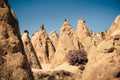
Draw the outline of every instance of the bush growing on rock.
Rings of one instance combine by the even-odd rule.
[[[70,50],[68,54],[66,55],[66,59],[69,64],[72,65],[78,66],[85,65],[88,61],[87,55],[84,51],[78,50]]]

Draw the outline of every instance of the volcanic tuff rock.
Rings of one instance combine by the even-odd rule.
[[[25,52],[27,56],[28,61],[31,67],[31,68],[35,68],[40,69],[41,67],[41,65],[35,52],[32,44],[29,37],[29,32],[26,30],[25,30],[23,35],[22,36],[22,40],[24,47]]]
[[[117,16],[110,28],[109,32],[108,30],[108,35],[107,36],[111,35],[112,36],[117,35],[115,34],[120,34],[120,15],[118,16]]]
[[[49,37],[52,42],[52,44],[54,45],[55,51],[57,49],[59,38],[58,33],[57,35],[56,31],[54,31],[50,33]]]
[[[71,27],[70,23],[66,21],[66,18],[65,20],[62,27],[60,31],[60,34],[57,48],[55,54],[54,61],[53,62],[54,66],[56,66],[64,62],[65,60],[65,55],[71,50],[79,50],[81,47],[81,45],[79,41],[78,37],[75,32],[74,32],[72,27]]]
[[[50,63],[52,61],[54,54],[55,50],[53,45],[46,32],[44,28],[44,25],[41,25],[40,28],[40,30],[33,35],[31,41],[36,52],[40,62],[43,63]]]
[[[95,50],[97,46],[100,42],[104,40],[107,33],[108,32],[98,32],[96,33],[90,32],[87,26],[87,24],[86,24],[84,19],[79,19],[78,22],[78,27],[76,31],[77,36],[78,34],[79,40],[81,43],[85,51],[86,51],[89,55],[92,49],[92,52],[94,48]]]
[[[91,35],[86,24],[84,19],[79,19],[78,22],[78,27],[76,31],[77,36],[78,34],[79,40],[83,46],[83,48],[87,51],[91,46],[91,42],[92,40]]]
[[[8,4],[7,0],[0,0],[0,80],[33,80],[33,76],[29,65],[28,64],[27,58],[24,51],[23,46],[21,39],[20,33],[18,25],[18,22],[13,12],[10,8]]]
[[[82,75],[82,80],[89,80],[87,79],[92,80],[120,80],[120,36],[119,31],[117,34],[116,29],[117,28],[117,31],[120,27],[120,24],[119,26],[120,21],[118,21],[118,17],[117,17],[114,22],[113,24],[116,23],[114,24],[118,26],[115,28],[114,27],[116,26],[112,26],[112,28],[110,28],[110,32],[107,34],[111,34],[115,33],[114,35],[110,35],[97,46],[97,50],[96,48],[91,55],[91,57],[89,57],[89,61],[87,65],[86,66],[85,70]],[[117,21],[119,22],[116,22]]]

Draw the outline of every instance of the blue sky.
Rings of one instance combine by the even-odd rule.
[[[59,31],[63,23],[63,19],[66,18],[68,22],[70,22],[75,31],[77,27],[77,23],[78,19],[83,18],[85,19],[86,23],[88,26],[89,30],[94,31],[94,32],[101,31],[109,29],[110,26],[114,20],[117,15],[120,15],[120,0],[8,0],[11,7],[14,11],[19,21],[19,24],[21,33],[22,35],[24,31],[26,28],[29,32],[31,37],[34,32],[39,30],[40,25],[43,24],[45,25],[45,28],[48,34],[52,31],[55,30],[56,30],[59,35]]]

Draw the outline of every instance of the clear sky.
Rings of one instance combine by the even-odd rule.
[[[59,31],[63,23],[63,19],[66,18],[69,23],[73,26],[73,27],[75,31],[77,27],[77,23],[78,19],[83,18],[84,18],[88,26],[89,30],[94,31],[94,32],[101,31],[109,29],[110,26],[114,20],[117,15],[120,15],[120,0],[8,0],[11,7],[14,11],[19,21],[19,23],[21,34],[23,34],[23,32],[26,28],[29,31],[30,35],[31,36],[34,32],[39,30],[40,25],[43,24],[45,25],[45,28],[48,34],[52,31],[55,30],[56,30],[59,35]]]

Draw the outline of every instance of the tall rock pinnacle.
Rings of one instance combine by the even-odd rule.
[[[25,30],[23,35],[22,36],[22,40],[24,47],[25,52],[27,56],[28,61],[31,67],[31,68],[35,68],[40,69],[41,67],[40,63],[34,49],[29,37],[29,32],[26,30]]]
[[[54,45],[55,51],[57,49],[59,38],[58,33],[57,35],[56,31],[54,31],[50,33],[49,37],[52,42],[52,44]]]
[[[40,28],[40,30],[33,35],[31,41],[35,50],[40,62],[43,63],[50,63],[52,57],[53,57],[55,49],[54,48],[51,41],[48,36],[44,28],[44,25],[41,25]]]
[[[60,34],[57,48],[55,54],[55,58],[53,64],[55,67],[60,64],[64,62],[65,60],[65,55],[71,50],[79,50],[81,45],[79,41],[78,36],[77,36],[69,22],[66,21],[68,20],[64,20],[64,21],[63,25],[60,30]]]
[[[85,37],[90,35],[90,33],[84,19],[82,18],[83,19],[79,19],[78,22],[78,27],[76,31],[78,36],[80,39],[85,38]]]
[[[0,0],[0,80],[10,80],[8,79],[15,80],[33,80],[33,76],[29,65],[28,62],[27,58],[24,51],[23,45],[22,43],[19,29],[18,22],[16,18],[14,13],[13,12],[10,8],[8,4],[8,1],[6,0]]]

